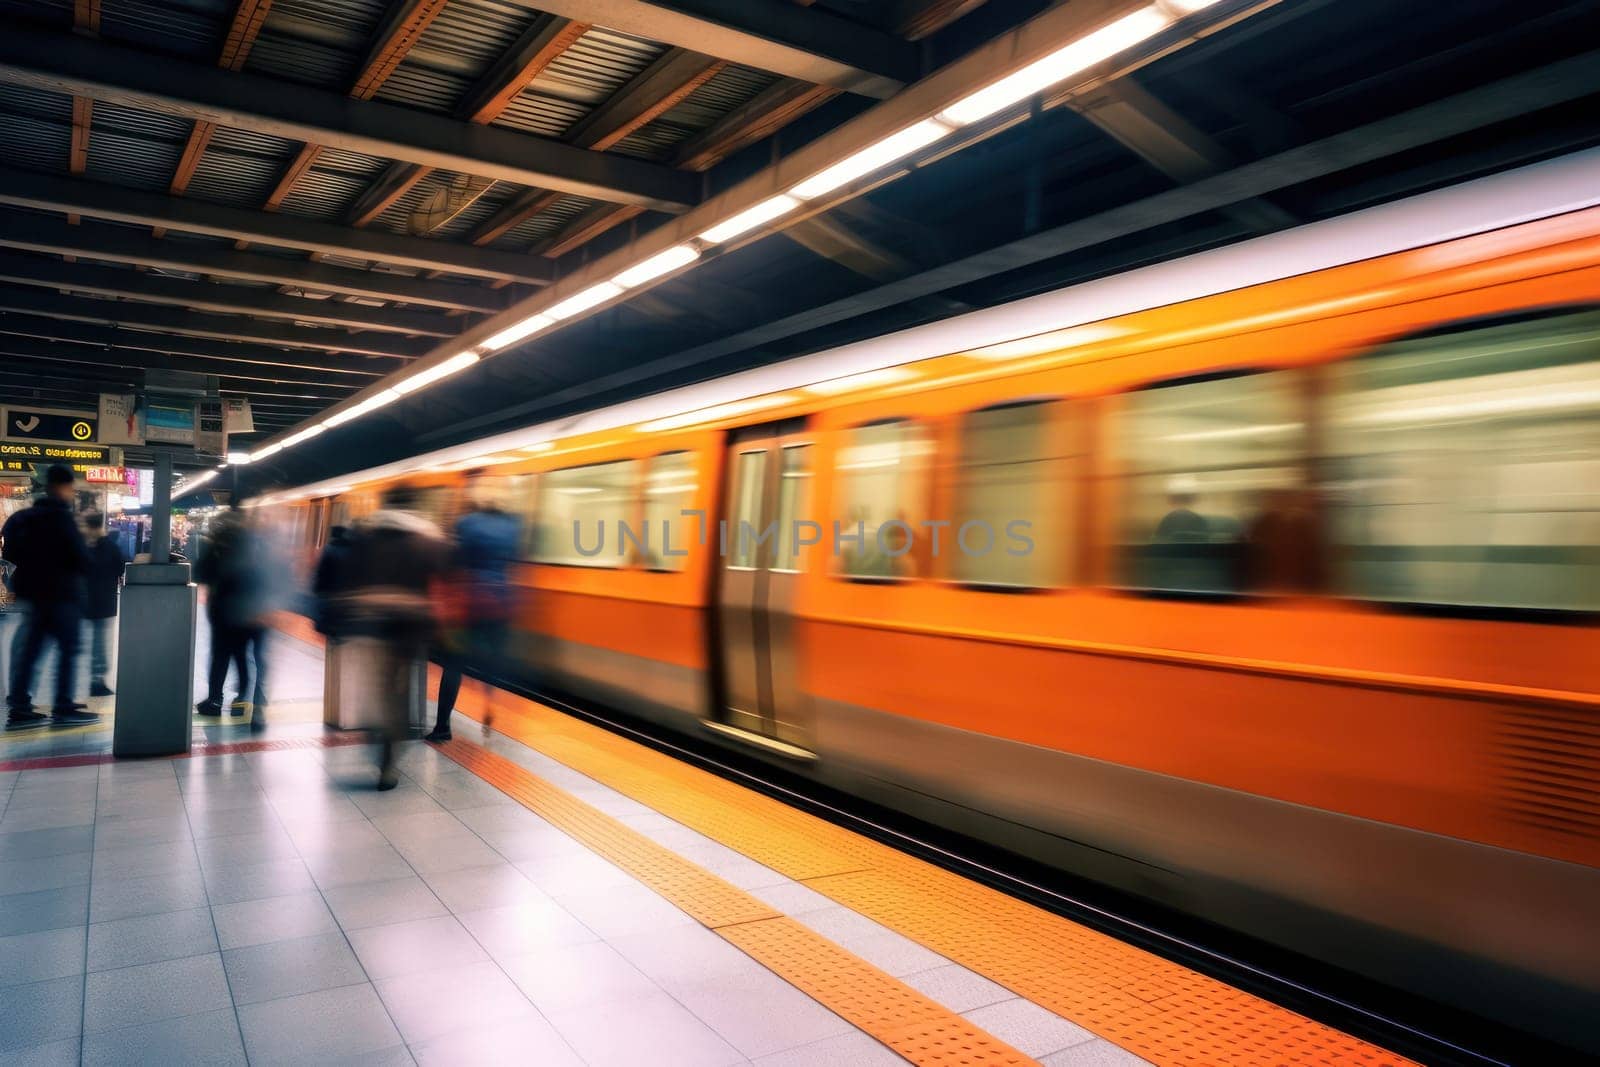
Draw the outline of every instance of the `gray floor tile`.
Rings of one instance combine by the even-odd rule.
[[[613,946],[669,993],[681,987],[713,978],[753,974],[765,970],[750,957],[710,930],[695,924],[664,929],[612,940]]]
[[[79,1034],[82,1017],[84,983],[80,976],[71,976],[44,982],[0,988],[0,1044],[0,1049],[22,1048],[76,1038]]]
[[[52,803],[31,803],[14,792],[3,818],[0,818],[0,833],[8,833],[30,830],[92,825],[95,820],[95,811],[92,802],[71,804],[63,806]]]
[[[195,1015],[152,1022],[85,1036],[83,1050],[83,1067],[113,1067],[120,1064],[244,1065],[247,1061],[234,1010],[230,1008]]]
[[[513,1062],[548,1067],[584,1067],[584,1063],[548,1022],[541,1018],[533,1017],[495,1025],[470,1027],[418,1044],[413,1050],[417,1063],[424,1067],[494,1067]]]
[[[328,890],[324,894],[338,922],[347,930],[383,925],[446,914],[447,910],[421,879],[414,875],[404,878],[348,885]]]
[[[577,851],[561,852],[551,856],[516,862],[515,866],[540,888],[551,896],[588,893],[611,887],[637,884],[630,874],[610,862],[580,846]]]
[[[52,889],[89,882],[92,857],[90,851],[58,855],[0,861],[0,896]]]
[[[287,940],[280,940],[224,952],[223,959],[235,1003],[240,1005],[269,1001],[316,991],[364,983],[368,978],[342,933],[334,932]]]
[[[512,906],[531,900],[548,899],[522,872],[510,864],[502,862],[491,866],[480,866],[453,871],[424,873],[423,878],[446,906],[456,913]]]
[[[175,814],[146,818],[126,818],[116,815],[100,815],[96,820],[96,843],[106,843],[117,846],[158,843],[177,840],[187,840],[191,838],[186,816],[180,811]]]
[[[480,806],[453,809],[452,814],[462,823],[475,831],[520,831],[546,828],[555,833],[560,833],[532,811],[502,796],[500,800]]]
[[[0,1048],[0,1067],[80,1067],[80,1041],[76,1037],[64,1040],[23,1048],[10,1049]]]
[[[90,974],[87,980],[84,1019],[85,1032],[97,1032],[227,1008],[231,1002],[219,953],[203,955]]]
[[[204,872],[204,880],[212,905],[227,904],[314,891],[317,887],[306,864],[296,857],[245,866],[212,868]]]
[[[888,973],[898,977],[929,970],[948,964],[949,960],[905,937],[847,909],[839,908],[830,911],[810,912],[797,916],[797,920]]]
[[[239,1018],[246,1047],[253,1067],[275,1064],[295,1065],[332,1063],[393,1048],[402,1041],[374,988],[368,983],[315,992],[264,1003],[240,1006]]]
[[[277,817],[264,802],[222,810],[210,809],[196,810],[191,808],[189,815],[191,830],[197,842],[216,837],[226,837],[267,832],[281,827]]]
[[[339,887],[391,880],[413,875],[413,868],[396,850],[386,844],[378,847],[355,850],[331,850],[318,854],[308,854],[307,864],[317,884],[325,891]]]
[[[482,839],[506,860],[518,865],[527,862],[542,868],[587,851],[582,844],[551,826],[523,829],[485,829],[477,831]]]
[[[95,880],[90,893],[90,920],[97,922],[192,908],[207,904],[206,888],[200,876],[193,873],[178,873],[130,879]]]
[[[960,965],[949,964],[904,976],[903,981],[950,1010],[959,1013],[1016,998],[1016,993]]]
[[[661,991],[657,985],[611,946],[603,942],[590,942],[543,950],[502,961],[502,967],[529,999],[545,1014],[588,1007],[597,1003],[647,996]]]
[[[0,834],[0,861],[10,861],[91,851],[93,847],[93,825],[23,831]]]
[[[1043,1067],[1149,1067],[1147,1061],[1104,1039],[1097,1038],[1039,1058]]]
[[[762,1057],[752,1062],[757,1067],[901,1067],[906,1061],[886,1046],[864,1033],[852,1033]]]
[[[83,927],[75,927],[0,937],[0,986],[27,985],[83,973],[84,946],[85,940]]]
[[[298,823],[287,826],[286,830],[304,857],[320,856],[332,852],[356,852],[387,847],[389,843],[377,827],[363,819],[359,822],[331,823]]]
[[[199,908],[140,916],[94,924],[88,928],[88,971],[95,972],[218,952],[218,945],[209,908]]]
[[[750,889],[751,895],[787,915],[794,916],[838,907],[837,902],[802,884],[787,882]]]
[[[500,960],[568,945],[598,940],[598,936],[553,900],[547,898],[528,900],[515,906],[460,913],[457,917],[494,958]]]
[[[413,1067],[416,1061],[408,1047],[402,1043],[387,1048],[348,1056],[338,1057],[328,1061],[331,1067]]]
[[[133,845],[99,849],[94,854],[93,874],[96,880],[124,879],[190,872],[199,873],[199,865],[192,842],[185,839],[166,843]]]
[[[417,872],[423,874],[455,871],[470,868],[503,864],[506,860],[481,839],[462,828],[462,833],[440,841],[420,842],[407,842],[396,845],[397,850]]]
[[[446,810],[419,788],[413,785],[385,792],[369,791],[353,791],[349,794],[351,801],[371,818],[375,819],[387,815],[431,813]]]
[[[647,1063],[655,1067],[719,1067],[746,1062],[743,1056],[679,1003],[663,993],[624,1001],[617,1001],[553,1015],[550,1020],[557,1030],[591,1067],[631,1067]]]
[[[1066,1020],[1027,1000],[1017,998],[962,1013],[964,1018],[1027,1055],[1037,1057],[1093,1040],[1096,1036],[1089,1031]]]
[[[194,849],[203,868],[208,872],[215,869],[238,866],[255,865],[299,857],[299,852],[288,834],[281,827],[272,827],[264,831],[237,835],[209,837],[195,842]]]
[[[773,973],[764,970],[756,974],[717,978],[673,988],[672,995],[743,1055],[752,1058],[854,1032],[855,1027]]]
[[[449,812],[441,811],[414,813],[383,814],[372,817],[372,824],[389,842],[427,842],[448,835],[459,834],[466,830],[465,826]]]
[[[8,936],[61,928],[84,925],[88,920],[90,888],[86,884],[57,890],[46,890],[0,897],[0,936]]]
[[[556,900],[589,928],[607,940],[661,929],[669,926],[695,924],[695,920],[645,886],[638,883],[595,890],[591,892],[557,895]]]
[[[255,945],[337,931],[338,927],[321,894],[315,891],[215,906],[212,911],[221,947],[224,951]]]
[[[454,1032],[478,1026],[529,1019],[539,1017],[530,1002],[495,963],[483,962],[460,967],[415,973],[376,982],[376,986],[407,1044],[417,1044]]]
[[[374,982],[414,972],[462,966],[488,959],[487,955],[470,933],[451,915],[352,930],[348,937],[368,975]]]

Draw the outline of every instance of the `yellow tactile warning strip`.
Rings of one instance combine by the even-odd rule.
[[[1410,1061],[1342,1032],[1061,917],[958,876],[702,770],[541,705],[503,693],[496,698],[496,729],[797,881],[1158,1065],[1400,1065]],[[475,694],[465,694],[457,709],[470,716],[477,712]]]
[[[759,900],[518,765],[475,744],[455,739],[439,746],[440,751],[639,880],[814,999],[915,1064],[931,1067],[1026,1065],[1035,1062],[920,993],[811,930],[778,913]]]

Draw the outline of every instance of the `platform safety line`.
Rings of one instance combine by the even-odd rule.
[[[716,875],[521,766],[474,743],[457,739],[437,745],[440,752],[625,871],[784,979],[912,1063],[932,1067],[963,1065],[1028,1065],[1036,1062],[929,998]]]
[[[645,746],[529,700],[504,692],[497,697],[495,729],[901,934],[1157,1065],[1275,1067],[1284,1064],[1400,1067],[1410,1060],[1183,966],[919,859]],[[457,709],[472,718],[477,712],[477,694],[464,693]]]

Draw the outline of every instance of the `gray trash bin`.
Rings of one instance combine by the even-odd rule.
[[[123,624],[118,629],[115,711],[113,727],[113,754],[118,757],[179,755],[191,751],[197,589],[191,582],[188,563],[129,564],[119,610]]]

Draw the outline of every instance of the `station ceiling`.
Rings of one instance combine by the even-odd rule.
[[[250,397],[262,441],[302,422],[817,140],[1054,5],[1031,0],[0,0],[0,402],[90,408],[97,393],[136,389],[151,368],[214,374],[223,393]],[[254,485],[299,483],[1329,216],[1600,142],[1600,6],[1552,0],[1391,3],[1380,0],[1220,0],[1238,19],[1087,92],[1045,98],[971,143],[629,299],[249,469]]]

